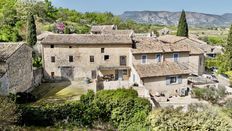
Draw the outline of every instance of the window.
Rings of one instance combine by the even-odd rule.
[[[101,53],[104,53],[105,51],[105,49],[103,48],[101,48]]]
[[[94,62],[94,56],[90,56],[90,62]]]
[[[55,75],[54,72],[51,72],[51,76],[53,79]]]
[[[92,79],[96,79],[96,70],[92,70],[91,73]]]
[[[50,48],[54,48],[54,45],[50,45]]]
[[[104,55],[104,60],[106,60],[104,61],[109,60],[109,55]]]
[[[125,56],[120,56],[120,66],[126,66],[127,57]]]
[[[69,56],[69,62],[73,62],[73,56]]]
[[[178,62],[179,57],[179,53],[174,53],[173,56],[174,62]]]
[[[174,84],[177,83],[177,77],[170,77],[170,84]]]
[[[123,71],[123,75],[127,75],[127,69],[124,69]]]
[[[157,62],[161,62],[161,54],[157,54],[156,53],[155,58]]]
[[[147,62],[147,55],[142,55],[141,58],[141,62],[142,64],[146,64]]]
[[[54,64],[55,60],[55,56],[51,56],[51,62],[53,62]]]
[[[166,83],[167,85],[174,84],[181,84],[182,82],[182,76],[173,76],[169,77],[166,77]]]

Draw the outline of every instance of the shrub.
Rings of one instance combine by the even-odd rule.
[[[1,102],[0,107],[0,129],[2,129],[8,124],[10,124],[17,123],[18,119],[20,115],[20,114],[21,113],[17,112],[17,108],[18,108],[14,101],[11,99],[7,97],[0,97],[0,104]]]
[[[97,92],[95,96],[94,91],[88,91],[88,93],[81,96],[80,101],[68,102],[64,104],[58,105],[49,104],[42,106],[22,105],[20,109],[22,110],[21,124],[29,125],[42,126],[50,126],[54,125],[61,124],[61,126],[66,123],[72,124],[77,126],[86,127],[92,127],[95,121],[98,121],[104,123],[111,123],[115,127],[120,129],[118,130],[127,130],[134,129],[135,125],[141,129],[146,128],[147,124],[144,122],[148,115],[151,110],[151,105],[149,101],[145,99],[138,97],[137,91],[130,89],[119,89],[117,90],[106,90]]]
[[[185,112],[182,111],[182,108],[172,109],[174,108],[158,109],[154,111],[149,115],[148,119],[151,124],[152,131],[153,130],[184,130],[218,130],[216,131],[225,130],[231,130],[232,126],[230,122],[228,121],[229,119],[221,114],[220,110],[212,109],[208,107],[205,107],[200,110],[201,109],[193,108],[189,108],[189,111]]]
[[[197,97],[196,98],[205,100],[211,102],[213,104],[217,104],[219,100],[223,98],[224,96],[225,98],[225,88],[223,87],[219,87],[218,89],[214,88],[193,88],[193,97]]]
[[[34,102],[36,101],[36,97],[30,93],[22,92],[18,92],[18,94],[17,92],[15,96],[14,95],[10,94],[14,97],[15,97],[15,101],[17,104],[22,104]]]
[[[226,42],[224,38],[223,37],[213,36],[203,36],[205,37],[201,37],[200,40],[201,40],[208,43],[208,44],[215,45],[224,45]]]
[[[99,111],[99,118],[100,118],[104,121],[108,121],[114,125],[114,126],[119,128],[119,130],[127,130],[131,129],[134,125],[140,126],[140,128],[144,128],[147,126],[145,122],[146,118],[148,114],[151,110],[151,105],[149,101],[145,99],[141,98],[138,97],[138,92],[132,89],[119,89],[117,90],[107,90],[99,91],[96,96],[95,102]]]
[[[69,123],[74,123],[79,126],[91,126],[93,122],[95,119],[95,111],[93,107],[92,101],[94,98],[94,94],[91,90],[85,95],[81,96],[81,100],[80,101],[72,102],[68,102],[64,104],[56,105],[52,104],[48,104],[43,106],[23,105],[21,105],[22,116],[21,117],[21,124],[39,126],[49,126],[54,125],[57,123],[61,123],[64,121],[71,122]]]

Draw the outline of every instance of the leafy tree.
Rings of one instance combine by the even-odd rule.
[[[180,17],[178,26],[177,35],[178,36],[188,37],[188,24],[187,23],[185,11],[183,10]]]
[[[35,45],[37,41],[36,27],[35,20],[33,14],[29,12],[28,14],[27,23],[27,44],[29,44],[31,46]]]

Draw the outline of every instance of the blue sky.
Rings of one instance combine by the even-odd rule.
[[[145,10],[156,11],[180,11],[183,9],[187,11],[199,12],[206,13],[215,14],[232,13],[232,0],[52,0],[53,5],[57,7],[63,7],[67,8],[74,9],[81,12],[112,12],[112,13],[117,15],[122,13],[125,11],[141,11]]]

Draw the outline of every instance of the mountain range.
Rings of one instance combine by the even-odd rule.
[[[181,12],[177,12],[161,11],[127,11],[120,15],[120,16],[121,19],[126,20],[132,20],[139,23],[157,24],[164,25],[177,25],[178,23]],[[221,27],[221,26],[225,27],[229,26],[232,22],[232,13],[227,13],[222,15],[210,14],[201,13],[193,12],[186,12],[187,19],[188,23],[190,26],[205,27]]]

